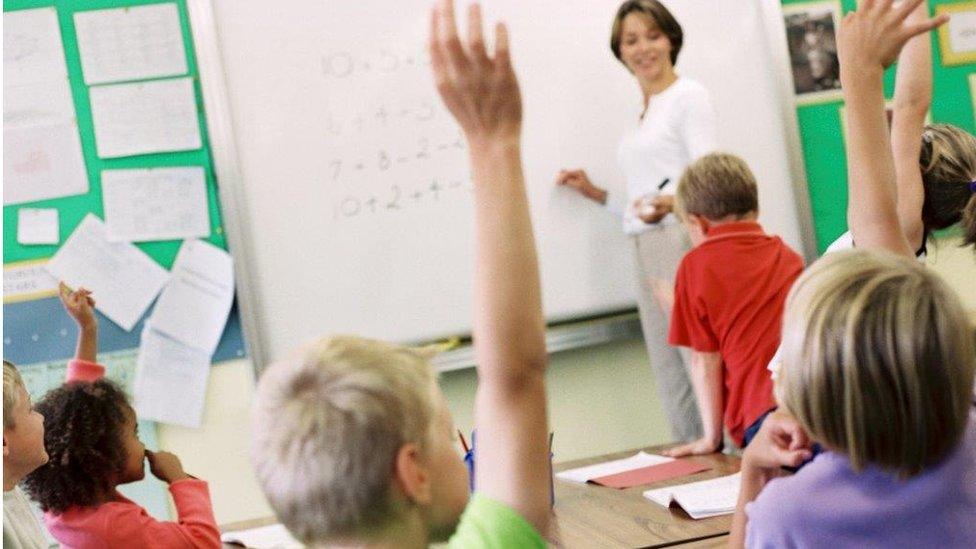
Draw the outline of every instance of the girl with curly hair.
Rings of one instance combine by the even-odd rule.
[[[48,530],[63,546],[81,549],[99,547],[134,547],[197,548],[221,546],[206,482],[185,474],[178,458],[167,452],[150,452],[139,439],[136,414],[122,388],[103,377],[105,368],[95,362],[97,343],[97,322],[93,311],[94,301],[86,290],[70,291],[62,284],[61,297],[67,311],[77,321],[80,330],[76,358],[68,363],[67,383],[45,395],[35,408],[44,416],[44,441],[50,460],[26,477],[25,484],[29,495],[41,505]],[[149,460],[151,473],[169,485],[179,517],[178,522],[157,521],[140,506],[118,493],[117,486],[143,479],[145,458]]]

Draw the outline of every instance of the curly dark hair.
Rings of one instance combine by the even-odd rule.
[[[123,428],[130,406],[123,390],[115,383],[103,379],[93,382],[71,382],[49,392],[34,406],[44,417],[44,441],[49,457],[49,462],[29,474],[24,481],[24,486],[31,498],[38,502],[44,511],[59,514],[74,506],[86,507],[98,504],[101,496],[114,489],[113,481],[124,469],[126,457],[122,440]]]

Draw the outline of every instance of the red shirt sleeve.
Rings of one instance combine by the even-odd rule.
[[[109,547],[157,547],[173,549],[195,549],[210,548],[219,549],[221,545],[220,536],[213,513],[207,483],[197,479],[186,479],[172,483],[169,488],[178,514],[178,522],[155,520],[142,508],[134,504],[122,506],[114,509],[110,516],[105,517],[112,526],[106,529],[106,540]]]
[[[670,324],[668,341],[671,345],[689,347],[698,352],[716,352],[720,351],[718,339],[712,329],[708,319],[707,308],[702,297],[703,289],[700,281],[696,284],[692,275],[693,265],[689,260],[691,256],[686,256],[682,261],[677,272],[675,288],[675,297]]]
[[[77,381],[88,382],[94,382],[104,377],[105,371],[105,367],[99,364],[79,359],[73,359],[68,362],[66,379],[65,382],[68,383]]]

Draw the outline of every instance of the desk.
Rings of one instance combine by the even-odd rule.
[[[553,546],[569,549],[614,548],[673,547],[680,549],[725,547],[733,515],[697,520],[691,519],[681,508],[666,509],[644,498],[642,494],[648,489],[697,481],[732,474],[739,470],[740,458],[715,454],[687,459],[705,462],[713,468],[708,471],[663,482],[622,490],[566,482],[555,479],[555,518],[551,540]],[[631,456],[640,450],[636,449],[557,464],[554,470],[559,471]],[[273,517],[222,525],[220,531],[225,532],[254,528],[276,523]],[[648,453],[661,453],[667,446],[644,448]]]
[[[555,480],[555,506],[556,524],[553,541],[556,546],[570,549],[596,547],[607,548],[665,547],[694,542],[707,543],[702,547],[712,547],[710,539],[728,535],[731,525],[732,515],[693,520],[681,509],[666,509],[644,498],[642,493],[649,489],[681,484],[733,474],[739,470],[741,460],[737,457],[715,454],[687,459],[705,462],[713,468],[708,471],[663,482],[622,490]],[[555,469],[559,471],[631,456],[639,450],[632,450],[558,464]],[[667,445],[643,449],[650,453],[661,453]]]

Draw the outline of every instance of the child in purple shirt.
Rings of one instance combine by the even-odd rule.
[[[890,0],[864,1],[856,12],[845,17],[839,33],[844,94],[848,110],[849,221],[860,250],[832,254],[817,262],[797,281],[788,299],[783,321],[782,365],[773,390],[781,408],[767,419],[743,456],[741,497],[730,537],[731,547],[976,547],[976,412],[973,395],[976,360],[972,330],[955,292],[912,258],[912,248],[898,223],[894,165],[884,116],[882,76],[907,40],[944,22],[944,18],[928,19],[922,0],[908,0],[894,6]],[[793,477],[782,477],[781,466],[796,466],[809,458],[813,441],[827,450]]]

